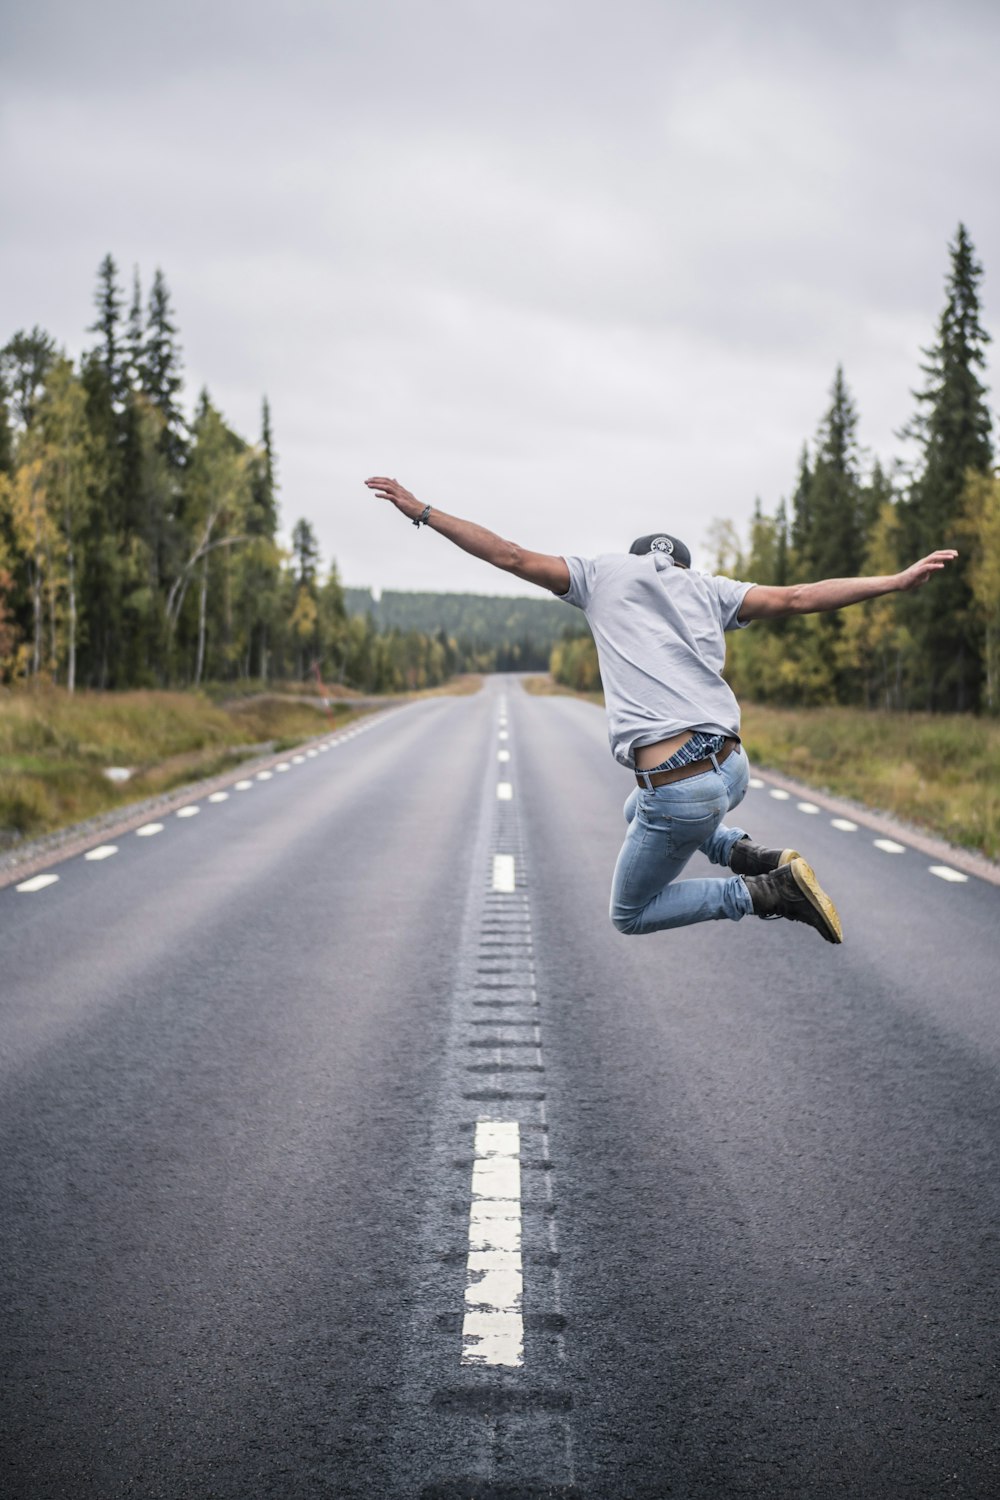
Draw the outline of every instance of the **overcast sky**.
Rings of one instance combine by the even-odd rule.
[[[948,244],[963,219],[985,266],[985,323],[996,335],[1000,265],[997,75],[1000,9],[994,2],[801,4],[657,0],[237,0],[3,1],[0,40],[0,163],[3,185],[0,338],[39,322],[75,355],[87,344],[97,263],[110,250],[124,275],[164,268],[181,330],[189,404],[203,383],[236,430],[257,437],[261,394],[271,399],[285,532],[304,514],[348,584],[523,593],[527,588],[411,526],[361,486],[367,474],[393,474],[429,501],[541,551],[592,553],[626,547],[634,535],[663,527],[690,541],[698,563],[712,517],[746,523],[758,494],[769,511],[792,487],[800,443],[815,432],[839,361],[860,408],[862,442],[886,461],[901,450],[893,434],[911,415],[920,355],[941,310]]]

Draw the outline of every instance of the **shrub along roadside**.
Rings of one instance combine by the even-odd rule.
[[[1000,721],[957,714],[886,713],[839,707],[786,710],[745,703],[742,720],[743,740],[752,763],[910,822],[952,842],[996,860],[1000,855]],[[569,691],[553,688],[547,678],[532,678],[525,683],[532,692]],[[601,694],[586,693],[573,695],[603,706]]]
[[[195,780],[222,773],[267,748],[281,750],[320,734],[334,722],[338,728],[369,710],[343,702],[333,702],[329,713],[312,704],[272,695],[215,705],[203,694],[178,692],[69,693],[52,689],[0,692],[0,850]],[[133,773],[123,784],[109,781],[103,772],[113,766],[129,768]]]

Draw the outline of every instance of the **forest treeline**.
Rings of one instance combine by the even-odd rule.
[[[98,269],[93,344],[75,365],[40,327],[15,333],[0,351],[0,682],[26,679],[110,689],[242,680],[301,679],[313,673],[369,691],[436,685],[467,665],[460,647],[441,630],[382,629],[366,614],[349,617],[335,563],[323,564],[312,525],[302,518],[292,527],[290,548],[280,545],[275,452],[268,402],[263,400],[259,435],[253,443],[235,432],[204,390],[189,422],[181,405],[183,370],[176,322],[165,277],[158,269],[145,298],[137,270],[127,307],[116,265],[109,254]]]
[[[345,588],[345,599],[348,615],[371,615],[379,631],[443,633],[459,644],[466,667],[479,671],[546,671],[553,646],[561,638],[567,619],[566,606],[549,597],[530,598],[471,594],[383,590],[377,601],[370,589]]]
[[[836,370],[828,406],[813,441],[802,447],[793,493],[768,514],[758,500],[746,539],[728,522],[715,522],[710,540],[714,571],[762,584],[788,585],[825,577],[892,574],[937,548],[957,547],[959,560],[917,592],[886,596],[838,613],[763,622],[729,636],[726,674],[740,697],[790,706],[834,704],[933,711],[1000,711],[1000,476],[995,472],[990,413],[982,378],[989,335],[982,325],[979,290],[982,272],[965,226],[959,225],[949,256],[945,303],[931,345],[924,352],[913,418],[901,436],[916,459],[885,464],[868,456],[859,444],[857,409],[842,368]],[[580,632],[556,645],[550,666],[558,681],[585,691],[599,686],[596,652],[589,637]]]

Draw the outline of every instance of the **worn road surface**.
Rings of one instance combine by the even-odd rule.
[[[759,781],[733,818],[762,842],[800,848],[840,907],[847,941],[837,950],[803,927],[751,919],[629,939],[610,928],[606,904],[629,778],[609,757],[602,714],[576,699],[528,697],[515,679],[492,678],[476,697],[429,699],[376,716],[269,775],[119,839],[0,894],[0,1494],[7,1500],[258,1500],[458,1500],[574,1496],[587,1500],[807,1500],[1000,1496],[1000,890],[785,795]]]

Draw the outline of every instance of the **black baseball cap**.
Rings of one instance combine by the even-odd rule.
[[[676,565],[689,569],[691,565],[691,557],[688,547],[679,539],[661,531],[635,539],[629,550],[630,554],[643,555],[652,552],[663,552],[669,554]]]

